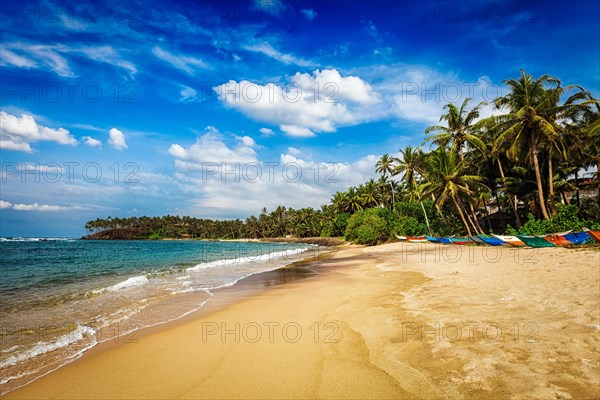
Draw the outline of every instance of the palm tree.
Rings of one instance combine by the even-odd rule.
[[[397,163],[392,175],[398,175],[403,173],[402,179],[408,186],[417,186],[417,174],[422,172],[423,159],[424,157],[422,150],[418,147],[414,150],[412,146],[408,146],[404,149],[400,149],[401,158],[395,160]]]
[[[539,157],[540,150],[548,143],[558,140],[558,130],[554,116],[550,116],[548,112],[556,103],[557,88],[560,87],[560,81],[548,75],[544,75],[536,79],[521,70],[521,78],[505,80],[511,92],[496,100],[495,104],[498,109],[506,109],[507,113],[489,118],[494,124],[492,129],[498,130],[499,134],[494,144],[494,149],[504,148],[509,156],[514,159],[519,159],[522,149],[528,149],[527,156],[536,176],[538,202],[542,214],[545,219],[550,219],[545,199]],[[556,87],[547,88],[549,84]]]
[[[386,153],[379,160],[376,165],[376,172],[382,174],[382,178],[386,178],[388,175],[392,176],[395,168],[394,163],[398,160]],[[392,208],[395,201],[395,193],[392,181],[389,181],[390,183],[392,198]]]
[[[393,157],[386,153],[379,160],[376,164],[376,172],[382,174],[383,176],[392,175],[394,170],[394,164],[397,160]]]
[[[482,179],[480,176],[465,174],[464,161],[459,158],[453,150],[448,150],[444,147],[441,147],[431,152],[427,169],[427,181],[422,185],[422,189],[425,196],[431,194],[435,195],[437,204],[442,205],[449,199],[452,201],[455,208],[459,214],[469,236],[471,236],[472,232],[467,219],[471,220],[464,208],[463,202],[461,196],[469,197],[473,196],[473,192],[470,188],[487,188],[481,183]],[[474,228],[476,226],[470,221]]]
[[[447,104],[444,109],[448,110],[447,113],[441,116],[439,121],[446,121],[447,126],[437,125],[431,126],[426,129],[424,133],[440,132],[432,136],[427,137],[425,141],[432,141],[439,145],[448,146],[459,153],[461,159],[464,159],[463,149],[466,144],[476,148],[483,152],[485,149],[485,145],[475,132],[472,125],[479,116],[479,108],[487,103],[481,102],[469,111],[465,108],[472,99],[466,98],[459,109],[452,103]]]

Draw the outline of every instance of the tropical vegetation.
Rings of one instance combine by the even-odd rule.
[[[380,243],[398,235],[471,235],[489,232],[516,232],[534,234],[600,226],[600,175],[597,171],[600,160],[600,103],[585,89],[576,85],[564,85],[556,78],[546,75],[535,78],[522,70],[519,77],[504,81],[509,92],[490,103],[494,115],[481,118],[482,103],[471,106],[471,99],[467,98],[459,105],[447,104],[439,124],[425,129],[425,142],[418,147],[408,146],[393,154],[383,154],[374,167],[380,177],[332,195],[330,202],[319,209],[305,208],[297,210],[280,206],[270,212],[263,208],[259,216],[223,221],[174,216],[95,219],[85,225],[90,233],[108,230],[130,230],[132,237],[147,238],[176,237],[205,238],[243,238],[343,236],[348,240],[366,244]],[[581,171],[592,171],[589,176],[581,176]],[[586,196],[582,195],[582,188],[586,188]]]

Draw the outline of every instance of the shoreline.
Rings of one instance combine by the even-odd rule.
[[[246,294],[204,315],[189,316],[141,335],[138,342],[98,349],[26,386],[6,394],[3,398],[127,398],[143,396],[157,398],[305,398],[328,397],[363,398],[546,398],[550,397],[583,398],[594,396],[599,384],[600,359],[596,350],[600,340],[600,307],[596,292],[600,281],[600,252],[591,250],[543,249],[507,249],[418,246],[394,243],[375,247],[344,247],[330,258],[310,265],[320,273],[297,281]],[[269,322],[275,331],[271,342],[266,334]],[[292,340],[296,323],[303,335]],[[254,340],[257,327],[263,329],[261,338]],[[288,325],[287,338],[281,328]]]
[[[232,284],[210,289],[210,296],[199,306],[177,317],[148,325],[141,326],[131,330],[131,324],[126,321],[110,328],[107,336],[101,335],[102,339],[73,358],[65,360],[43,372],[32,380],[24,384],[18,383],[14,388],[8,383],[8,391],[4,391],[0,384],[0,397],[19,389],[24,388],[41,378],[96,353],[115,348],[127,343],[136,342],[139,338],[207,315],[244,299],[268,290],[272,287],[307,278],[317,274],[315,265],[321,260],[328,258],[337,251],[337,247],[316,248],[308,249],[306,254],[294,261],[286,260],[285,256],[280,260],[286,263],[276,268],[251,274],[238,280]],[[124,327],[128,327],[127,332]]]

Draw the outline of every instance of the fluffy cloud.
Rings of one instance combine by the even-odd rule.
[[[128,147],[125,140],[125,136],[121,130],[115,128],[111,128],[109,131],[109,138],[108,142],[110,146],[116,149],[121,150],[127,149]]]
[[[90,147],[102,147],[102,143],[101,141],[89,136],[85,136],[81,138],[84,144]]]
[[[186,148],[178,144],[172,144],[169,149],[169,153],[176,158],[175,164],[178,169],[185,170],[190,170],[202,168],[202,163],[249,163],[257,161],[255,148],[257,143],[249,136],[235,136],[236,145],[229,147],[223,140],[223,135],[215,128],[210,126],[205,129],[205,134],[197,138],[196,142],[188,148]]]
[[[275,132],[271,129],[263,127],[264,128],[260,128],[259,131],[263,137],[269,137],[275,135]]]
[[[0,110],[0,148],[7,150],[13,150],[31,153],[32,149],[29,143],[40,141],[49,141],[65,145],[76,145],[77,141],[70,133],[69,131],[63,128],[54,129],[39,125],[31,115],[23,114],[19,117]]]
[[[200,59],[189,56],[179,55],[174,54],[167,51],[157,46],[152,49],[152,53],[158,58],[170,64],[174,67],[185,72],[190,75],[194,75],[197,69],[204,69],[209,68],[208,64]]]
[[[351,163],[344,162],[328,163],[309,159],[297,148],[289,147],[286,152],[274,160],[261,160],[256,151],[260,147],[251,137],[220,134],[215,127],[207,127],[205,133],[198,138],[195,144],[185,147],[178,144],[171,145],[169,152],[174,158],[175,170],[174,178],[179,184],[179,188],[186,193],[190,201],[182,212],[193,215],[210,217],[237,216],[245,217],[253,213],[258,213],[264,207],[272,209],[279,205],[298,208],[309,206],[317,207],[328,202],[332,194],[339,190],[346,190],[348,186],[359,184],[375,176],[374,166],[379,157],[372,154]]]
[[[2,200],[0,200],[0,209],[9,208],[12,206],[12,203]]]
[[[308,137],[320,132],[334,132],[338,126],[351,126],[377,118],[377,113],[381,114],[379,108],[374,106],[380,103],[380,97],[367,82],[356,76],[342,76],[336,69],[331,70],[316,70],[311,74],[296,73],[287,85],[278,85],[271,83],[261,85],[245,80],[238,82],[232,80],[214,88],[224,104],[241,112],[255,120],[279,125],[280,129],[291,136]]]

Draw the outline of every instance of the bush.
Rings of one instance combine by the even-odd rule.
[[[576,231],[581,231],[584,227],[593,228],[598,224],[594,222],[579,217],[576,205],[569,205],[557,204],[557,213],[549,220],[542,219],[538,221],[530,212],[527,222],[517,230],[511,227],[506,231],[510,234],[541,235],[550,233],[567,231],[571,230]]]
[[[155,232],[153,232],[149,237],[150,240],[158,240],[162,239],[161,235],[159,233]]]
[[[349,218],[345,232],[345,239],[351,241],[361,244],[372,245],[386,241],[390,236],[389,221],[389,211],[376,208],[357,212]]]

